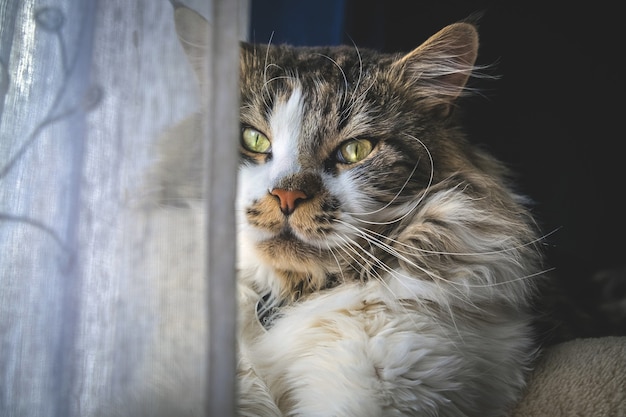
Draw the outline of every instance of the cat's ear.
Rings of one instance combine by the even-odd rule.
[[[424,97],[425,102],[445,115],[449,113],[453,103],[464,90],[468,79],[472,72],[478,51],[478,34],[476,28],[470,23],[455,23],[444,28],[427,40],[420,46],[393,63],[394,70],[399,71],[399,75],[406,86],[420,96]]]
[[[179,40],[198,79],[200,85],[205,85],[208,68],[207,67],[210,38],[210,24],[204,17],[195,11],[186,7],[175,4],[174,15],[175,27]]]

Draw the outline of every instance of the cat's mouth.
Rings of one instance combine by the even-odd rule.
[[[330,252],[340,243],[336,241],[335,220],[337,216],[337,203],[330,200],[326,194],[319,192],[313,197],[296,201],[295,197],[283,190],[278,190],[284,194],[278,197],[269,193],[261,198],[254,200],[244,211],[248,234],[255,248],[265,261],[276,268],[295,269],[301,272],[309,270],[315,263],[324,265],[325,268],[329,268],[329,264],[336,265],[337,262]]]
[[[270,239],[277,242],[281,242],[287,244],[307,244],[303,240],[296,236],[293,230],[290,226],[286,225],[283,231],[272,237]]]
[[[337,228],[339,211],[336,203],[321,198],[311,199],[298,205],[297,209],[287,212],[281,210],[276,199],[271,196],[257,200],[245,210],[248,236],[260,261],[272,268],[280,282],[284,297],[293,298],[325,288],[329,285],[329,277],[341,275],[344,279],[348,272],[342,271],[343,267],[358,249],[342,249],[346,243],[346,239],[358,246],[355,240],[346,236]],[[340,256],[347,251],[349,256]]]
[[[328,266],[328,253],[320,247],[306,242],[301,239],[289,228],[284,228],[281,232],[271,237],[255,242],[256,249],[261,256],[263,260],[288,281],[290,286],[299,281],[308,281],[315,277],[321,283],[326,273]]]
[[[306,253],[316,253],[319,255],[320,250],[319,246],[300,237],[297,234],[290,226],[286,225],[282,231],[260,242],[261,247],[265,247],[270,246],[274,249],[282,248],[282,252],[287,253],[292,251],[300,257]]]
[[[247,222],[256,237],[255,242],[272,242],[276,244],[307,246],[318,248],[324,240],[325,235],[332,234],[332,228],[329,227],[323,228],[315,222],[314,216],[302,213],[295,213],[290,216],[285,216],[281,213],[277,213],[273,212],[265,212],[265,218],[252,218],[248,215]]]

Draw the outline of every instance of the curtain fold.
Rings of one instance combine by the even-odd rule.
[[[200,109],[200,97],[195,79],[175,34],[172,5],[168,1],[84,0],[0,0],[0,416],[159,416],[206,415],[208,383],[207,252],[206,212],[201,201],[191,207],[166,207],[148,203],[154,194],[149,172],[159,157],[156,144],[165,135],[181,135],[177,127]],[[204,2],[196,2],[200,10],[214,10]]]

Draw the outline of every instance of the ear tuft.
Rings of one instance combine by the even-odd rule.
[[[427,40],[420,46],[404,56],[394,63],[394,68],[400,71],[400,76],[405,83],[418,94],[424,96],[435,107],[445,106],[447,114],[452,103],[464,91],[466,83],[473,70],[477,56],[479,43],[477,29],[470,23],[455,23],[444,28]]]

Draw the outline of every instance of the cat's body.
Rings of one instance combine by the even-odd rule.
[[[311,48],[242,45],[241,66],[241,163],[238,185],[238,281],[240,292],[239,354],[239,413],[250,416],[504,416],[520,397],[528,365],[536,351],[529,310],[540,265],[536,230],[522,199],[509,188],[506,171],[496,160],[467,143],[454,116],[454,102],[464,89],[479,47],[474,26],[463,23],[449,26],[407,55],[384,55],[351,47]]]

